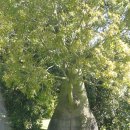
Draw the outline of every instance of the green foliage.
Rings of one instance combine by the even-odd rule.
[[[38,125],[38,118],[39,120],[42,116],[44,112],[44,108],[42,107],[41,106],[37,100],[29,99],[24,94],[19,91],[12,91],[8,89],[6,89],[6,92],[4,89],[4,95],[6,98],[6,106],[9,112],[9,116],[11,121],[13,122],[12,124],[12,128],[15,130],[21,129],[24,130],[32,128],[30,129],[33,130],[39,130],[40,128],[40,121]]]
[[[97,48],[96,47],[92,53],[91,51],[91,56],[89,61],[89,65],[87,68],[88,72],[85,77],[86,83],[86,87],[90,104],[90,106],[94,113],[98,123],[99,128],[102,130],[109,129],[107,130],[124,129],[129,130],[129,119],[130,121],[129,114],[129,108],[130,106],[129,101],[130,97],[129,88],[129,72],[130,74],[129,67],[129,61],[126,62],[126,57],[130,55],[129,53],[130,53],[129,47],[127,44],[113,40],[113,43],[106,45],[104,44]],[[118,47],[117,45],[118,42]],[[98,65],[98,70],[97,68]]]
[[[13,90],[4,86],[4,84],[1,84],[2,91],[4,96],[6,100],[5,99],[6,109],[7,107],[9,117],[12,123],[11,128],[12,126],[13,130],[17,130],[20,129],[25,130],[29,129],[34,130],[40,130],[41,128],[41,122],[43,118],[47,118],[51,116],[53,112],[55,101],[55,95],[51,93],[51,95],[50,96],[49,92],[45,92],[47,91],[45,86],[42,86],[42,88],[38,93],[37,91],[37,96],[36,96],[32,98],[28,98],[28,96],[22,92],[18,90]]]
[[[114,93],[113,94],[113,90],[109,88],[104,88],[102,87],[103,83],[104,82],[100,81],[91,79],[91,84],[86,84],[86,87],[88,95],[90,105],[91,109],[93,112],[97,120],[98,125],[101,130],[107,129],[106,130],[124,129],[129,130],[129,123],[130,117],[129,119],[130,106],[129,102],[130,96],[127,91],[127,90],[121,93],[125,95],[116,96],[118,95]],[[95,80],[97,83],[95,86]]]
[[[89,90],[87,89],[91,107],[95,113],[96,117],[99,121],[98,123],[101,128],[113,129],[113,127],[120,129],[127,129],[129,118],[123,122],[124,126],[119,122],[123,117],[123,110],[125,110],[125,114],[128,115],[129,101],[128,103],[129,96],[124,100],[124,88],[129,89],[130,83],[129,79],[130,75],[130,64],[129,29],[129,0],[120,1],[122,0],[111,0],[107,1],[101,0],[96,1],[92,0],[84,1],[86,0],[75,0],[71,1],[65,0],[57,1],[47,0],[49,1],[41,0],[5,0],[1,1],[0,10],[0,58],[1,62],[0,64],[1,72],[0,76],[1,80],[5,84],[6,88],[5,92],[7,99],[7,106],[8,106],[14,129],[27,129],[27,125],[32,124],[29,129],[39,129],[36,124],[37,120],[44,116],[45,117],[49,117],[52,113],[57,95],[54,93],[60,91],[60,83],[64,80],[70,78],[70,74],[68,72],[71,70],[76,72],[80,79],[85,78]],[[109,119],[114,122],[108,123],[104,122]],[[11,94],[13,98],[9,98]],[[14,108],[15,112],[12,111]],[[113,111],[115,112],[113,116]]]

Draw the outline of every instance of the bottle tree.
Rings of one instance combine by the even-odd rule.
[[[48,87],[47,92],[48,94],[51,89],[52,82],[60,80],[60,94],[57,106],[55,110],[48,128],[48,130],[99,130],[95,119],[90,109],[85,87],[85,81],[87,85],[86,75],[88,77],[92,76],[97,79],[103,80],[104,87],[113,88],[117,94],[121,90],[124,85],[128,86],[129,84],[128,80],[129,74],[128,72],[129,68],[129,46],[124,39],[124,30],[127,29],[127,25],[125,21],[125,14],[129,7],[128,5],[129,1],[127,0],[122,1],[118,0],[100,0],[96,1],[92,0],[75,0],[71,1],[65,0],[60,1],[30,0],[25,1],[8,1],[8,6],[6,1],[2,4],[7,6],[1,7],[1,17],[4,17],[6,22],[3,27],[8,29],[2,31],[1,43],[2,47],[1,51],[4,62],[3,64],[6,65],[2,79],[6,84],[8,86],[19,90],[30,97],[35,97],[43,84]],[[60,73],[52,73],[55,66]],[[122,72],[120,72],[123,66],[127,72]],[[125,78],[119,78],[125,73]],[[122,80],[122,85],[118,86],[121,81]],[[3,13],[6,9],[6,14]]]

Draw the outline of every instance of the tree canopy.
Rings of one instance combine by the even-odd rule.
[[[96,1],[92,0],[71,0],[73,1],[65,0],[56,1],[50,0],[47,1],[43,0],[6,0],[1,1],[0,10],[0,57],[1,61],[0,65],[1,71],[1,80],[10,91],[18,91],[24,95],[25,95],[28,100],[32,99],[32,100],[36,99],[39,104],[47,107],[49,111],[47,112],[49,116],[54,107],[56,96],[60,88],[60,83],[64,80],[68,78],[68,72],[72,71],[76,71],[80,77],[83,77],[87,90],[91,108],[96,113],[98,110],[97,118],[102,129],[110,126],[105,126],[105,119],[112,119],[111,129],[115,128],[120,129],[129,129],[130,125],[129,122],[128,109],[130,106],[130,92],[129,88],[130,84],[130,46],[129,42],[130,38],[129,34],[130,8],[129,0],[100,0]],[[125,124],[119,123],[122,117],[127,118],[122,122]],[[106,92],[106,97],[103,96]],[[124,117],[123,113],[126,114]]]

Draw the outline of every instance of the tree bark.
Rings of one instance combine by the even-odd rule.
[[[62,89],[60,99],[59,97],[59,102],[52,117],[52,118],[48,127],[48,130],[98,130],[98,127],[95,119],[92,113],[89,108],[89,104],[86,92],[85,87],[83,82],[79,82],[75,80],[75,82],[74,80],[70,86],[70,83],[65,82],[62,84],[64,84]],[[72,89],[70,90],[72,91],[68,91],[68,88]],[[73,88],[72,86],[73,84]]]
[[[10,124],[8,119],[7,118],[7,114],[4,103],[4,100],[2,96],[1,91],[0,92],[0,130],[11,130]]]

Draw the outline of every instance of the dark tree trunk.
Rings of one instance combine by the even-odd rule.
[[[7,114],[4,104],[4,100],[1,94],[1,90],[0,93],[0,130],[11,130],[10,125],[10,124],[7,118]]]
[[[98,130],[98,127],[95,119],[92,113],[89,108],[89,105],[87,96],[85,88],[84,83],[80,82],[77,82],[75,79],[73,86],[72,91],[68,91],[68,88],[72,88],[70,86],[70,84],[64,83],[63,90],[62,88],[60,99],[59,97],[59,102],[56,108],[49,125],[48,130]]]

